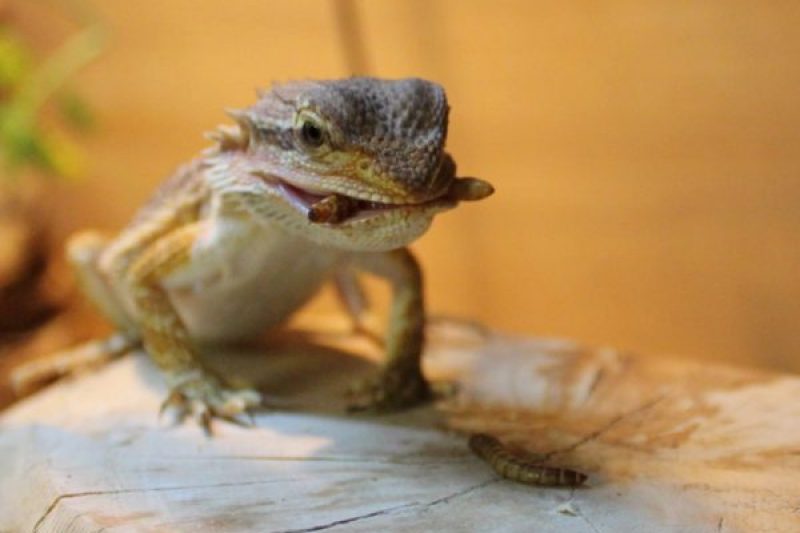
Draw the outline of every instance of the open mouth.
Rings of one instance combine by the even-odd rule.
[[[442,211],[453,207],[460,201],[477,201],[490,195],[495,191],[487,181],[470,177],[455,177],[451,174],[450,184],[441,194],[424,202],[412,203],[386,203],[361,199],[334,192],[312,192],[279,177],[258,172],[252,173],[272,186],[277,193],[291,206],[313,223],[335,225],[379,216],[393,210]]]
[[[385,203],[360,199],[337,193],[320,194],[310,192],[280,179],[276,179],[272,182],[280,194],[289,204],[314,223],[325,224],[339,224],[377,216],[393,209],[421,208],[434,206],[447,207],[455,205],[455,201],[443,195],[422,203]]]

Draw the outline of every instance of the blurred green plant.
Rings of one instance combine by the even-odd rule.
[[[69,134],[86,131],[92,124],[92,116],[86,102],[67,85],[71,77],[99,54],[104,40],[99,24],[91,25],[77,32],[42,61],[35,61],[30,46],[7,25],[0,22],[0,145],[1,177],[14,178],[21,170],[32,168],[60,178],[74,178],[80,175],[84,166],[84,155]],[[51,104],[53,112],[48,112]]]

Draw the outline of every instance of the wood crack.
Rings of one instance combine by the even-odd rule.
[[[458,491],[425,503],[414,502],[390,507],[355,516],[305,528],[275,531],[274,533],[309,533],[328,529],[380,516],[390,515],[398,511],[417,508],[428,509],[443,504],[447,504],[452,500],[474,492],[494,483],[501,481],[500,479],[493,477],[493,478],[465,488]]]
[[[580,518],[591,528],[594,533],[600,533],[600,531],[589,519],[586,515],[584,515],[580,507],[577,503],[574,503],[574,499],[576,495],[576,488],[571,488],[569,498],[561,505],[566,506],[567,510],[565,514],[569,514]]]
[[[546,461],[557,455],[573,451],[583,445],[596,439],[630,417],[643,413],[652,408],[666,398],[668,394],[662,394],[629,411],[623,413],[613,418],[604,425],[596,430],[586,435],[568,446],[544,454],[543,460]]]
[[[576,505],[575,507],[577,515],[591,528],[594,533],[600,533],[600,530],[589,520],[587,516],[585,516],[579,506]]]
[[[422,505],[426,509],[431,508],[441,504],[447,504],[452,500],[466,495],[492,484],[502,481],[502,479],[493,476],[492,478],[478,484],[468,487],[450,495],[434,500]]]
[[[606,372],[604,367],[599,367],[596,371],[592,379],[587,391],[583,404],[587,405],[592,398],[598,387],[601,382],[605,376]]]
[[[63,500],[83,497],[124,494],[185,490],[226,487],[227,486],[240,486],[264,484],[291,481],[284,478],[281,479],[245,482],[231,482],[200,485],[171,486],[165,487],[120,489],[103,491],[88,491],[82,492],[61,494],[53,500],[39,519],[37,520],[32,529],[33,533],[37,533],[47,518]]]
[[[386,515],[401,509],[413,507],[419,504],[416,503],[410,503],[390,507],[364,514],[342,519],[319,525],[306,528],[285,530],[276,531],[275,533],[308,533],[327,529],[379,516]]]

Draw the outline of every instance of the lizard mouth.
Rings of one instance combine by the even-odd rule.
[[[277,180],[275,184],[280,195],[294,208],[306,217],[312,223],[334,225],[357,221],[380,216],[392,210],[426,210],[430,209],[441,210],[448,209],[455,206],[458,201],[454,198],[448,197],[446,193],[427,201],[419,203],[387,203],[375,201],[370,201],[338,193],[323,194],[306,190],[282,180]]]
[[[300,185],[299,180],[267,173],[262,171],[250,171],[253,175],[257,176],[288,204],[312,223],[331,225],[346,225],[378,217],[399,214],[421,213],[434,214],[454,207],[460,201],[474,201],[482,199],[492,194],[494,190],[490,183],[480,179],[469,177],[454,177],[454,167],[449,175],[448,184],[438,195],[420,202],[383,202],[351,196],[335,190],[325,191]]]

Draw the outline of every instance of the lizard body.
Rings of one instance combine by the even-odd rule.
[[[171,390],[163,406],[176,408],[180,416],[194,414],[208,432],[213,417],[230,419],[260,403],[259,392],[232,388],[202,364],[194,348],[199,341],[234,342],[255,338],[269,328],[278,326],[309,300],[325,282],[333,279],[356,325],[365,304],[353,274],[356,269],[376,274],[391,284],[393,296],[385,343],[387,361],[376,379],[364,389],[360,406],[392,411],[426,400],[431,392],[420,369],[425,317],[421,269],[406,246],[425,232],[436,214],[455,207],[459,201],[481,200],[493,192],[491,185],[481,179],[456,177],[455,161],[444,151],[449,107],[442,87],[420,79],[387,81],[367,77],[342,80],[289,82],[262,93],[254,106],[229,112],[237,125],[222,127],[208,135],[216,144],[166,180],[125,229],[111,239],[96,232],[81,232],[68,242],[68,254],[83,289],[120,332],[106,342],[89,343],[76,359],[95,360],[141,343],[164,374]],[[580,486],[587,477],[580,472],[546,466],[506,449],[494,436],[474,435],[469,446],[504,478],[540,486]]]
[[[211,133],[216,145],[168,179],[121,233],[109,239],[91,231],[77,235],[68,244],[68,254],[86,293],[129,340],[142,343],[167,379],[171,392],[164,404],[197,416],[208,430],[212,417],[230,418],[260,403],[260,395],[256,391],[234,389],[202,365],[193,348],[198,341],[241,341],[279,324],[311,298],[324,282],[335,277],[346,280],[351,269],[368,271],[386,279],[392,285],[393,299],[386,339],[387,363],[373,384],[365,389],[364,405],[384,410],[408,407],[426,399],[430,393],[420,369],[424,321],[422,277],[418,264],[405,246],[423,234],[436,214],[454,207],[460,200],[479,200],[494,192],[487,182],[474,178],[457,178],[454,160],[444,151],[449,107],[442,87],[420,79],[386,81],[368,77],[341,80],[289,82],[262,93],[253,107],[229,112],[237,124]]]

